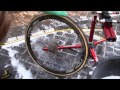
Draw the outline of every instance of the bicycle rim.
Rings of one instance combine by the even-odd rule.
[[[88,54],[88,46],[87,41],[83,32],[74,22],[74,21],[68,18],[69,17],[64,17],[53,15],[49,15],[45,14],[36,17],[32,20],[31,21],[28,26],[26,31],[25,32],[25,39],[27,48],[30,56],[31,56],[32,60],[36,62],[40,67],[49,73],[58,76],[65,76],[73,74],[79,71],[85,64],[87,60]],[[62,49],[54,48],[61,45],[74,45],[76,44],[80,44],[83,46],[80,48],[76,48],[78,49],[73,48],[69,49]],[[43,47],[48,47],[52,48],[50,52],[50,48],[47,52],[43,50]],[[41,27],[42,26],[44,27]]]

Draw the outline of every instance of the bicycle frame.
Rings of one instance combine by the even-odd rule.
[[[93,18],[91,25],[90,34],[89,41],[89,45],[90,53],[95,62],[98,62],[98,58],[94,48],[94,44],[95,45],[99,44],[108,40],[109,41],[114,41],[112,42],[116,41],[116,35],[113,28],[112,23],[111,16],[110,18],[107,22],[106,20],[103,22],[102,30],[103,29],[105,37],[104,39],[94,42],[93,41],[93,37],[95,29],[95,25],[97,20],[97,15],[94,15]],[[117,14],[119,13],[114,13]],[[100,16],[99,13],[98,15]],[[103,18],[105,19],[107,18]],[[101,13],[102,15],[102,12]],[[100,17],[99,18],[100,20]]]
[[[99,17],[101,13],[102,15],[102,12],[96,12],[98,13],[94,13],[91,24],[90,33],[89,40],[88,45],[89,43],[89,48],[90,54],[94,60],[95,63],[99,61],[98,60],[97,54],[94,48],[94,46],[103,42],[108,41],[114,41],[112,42],[116,41],[116,35],[113,28],[111,18],[110,19],[104,18],[105,20],[102,21],[102,19],[101,21],[103,25],[102,28],[104,32],[105,38],[104,38],[101,40],[100,40],[93,42],[93,38],[95,30],[95,26],[97,22],[97,18],[101,19],[100,18],[101,17]],[[56,47],[59,49],[64,49],[75,48],[79,48],[83,47],[79,44],[75,44],[77,45],[73,45],[61,46]],[[43,50],[48,51],[48,48],[43,48]],[[116,13],[112,13],[115,14],[120,14],[118,12]]]

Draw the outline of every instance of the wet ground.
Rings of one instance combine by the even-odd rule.
[[[9,38],[5,45],[1,46],[0,49],[0,66],[1,70],[8,69],[11,74],[12,75],[8,78],[11,79],[57,79],[62,77],[57,77],[53,75],[49,74],[43,70],[38,67],[32,60],[26,48],[26,46],[24,40],[24,35],[23,35],[25,30],[25,26],[18,26],[20,27],[15,27],[13,31],[9,33],[7,37]],[[110,57],[119,56],[120,54],[120,33],[119,26],[120,28],[119,24],[116,30],[117,32],[117,40],[116,42],[112,42],[102,43],[96,46],[95,48],[98,56],[100,60],[105,59]],[[64,77],[62,78],[69,79],[89,79],[93,69],[95,69],[92,67],[93,61],[94,60],[90,58],[89,57],[88,62],[82,70],[75,74],[70,76]],[[90,26],[89,20],[85,19],[85,17],[84,16],[84,20],[80,21],[79,18],[75,17],[75,19],[78,25],[83,28],[89,28]],[[69,35],[69,39],[64,42],[67,43],[71,43],[72,40],[77,42],[77,38],[74,38],[74,34],[73,36],[70,32],[65,33]],[[94,40],[97,40],[98,38],[98,36],[102,36],[103,34],[102,30],[96,30]],[[68,59],[74,58],[74,53],[70,54],[68,53],[72,53],[69,50],[65,52],[69,55]],[[57,38],[61,36],[60,35],[62,36],[60,39],[65,40],[63,39],[67,37],[64,37],[63,36],[65,36],[63,32],[62,34],[58,35],[56,34],[55,34]],[[83,29],[85,33],[85,34],[87,38],[89,34],[89,30]],[[97,24],[96,28],[99,28],[100,26],[101,25]],[[41,28],[45,28],[45,25],[44,27]],[[114,27],[116,26],[115,24]],[[63,56],[65,56],[64,54]]]

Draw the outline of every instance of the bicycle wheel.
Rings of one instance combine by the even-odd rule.
[[[42,14],[44,15],[37,16],[31,20],[31,21],[28,26],[26,31],[25,32],[25,39],[27,48],[30,55],[33,60],[34,61],[43,69],[49,73],[58,76],[65,76],[73,74],[79,71],[85,64],[87,60],[88,54],[88,44],[83,32],[75,23],[73,20],[67,17],[63,17],[54,15]],[[57,47],[67,45],[68,47],[71,45],[78,45],[76,44],[81,45],[81,48],[64,48],[62,49]],[[46,48],[48,48],[48,50],[43,50]]]

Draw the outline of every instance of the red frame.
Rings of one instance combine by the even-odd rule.
[[[112,22],[104,22],[103,25],[102,29],[103,29],[105,36],[105,38],[101,40],[93,42],[94,30],[95,32],[95,27],[97,20],[97,14],[94,14],[93,17],[91,24],[90,34],[89,39],[89,43],[90,43],[94,44],[91,46],[93,47],[89,46],[90,54],[96,63],[97,61],[98,63],[98,59],[96,51],[95,53],[94,45],[96,45],[106,41],[111,38],[113,39],[117,38],[116,37],[113,27],[112,29]],[[81,48],[81,45],[79,44],[75,44],[77,45],[73,45],[61,46],[56,47],[59,49],[63,49],[76,48]],[[46,47],[44,48],[43,49],[43,50],[48,51],[48,48]]]

